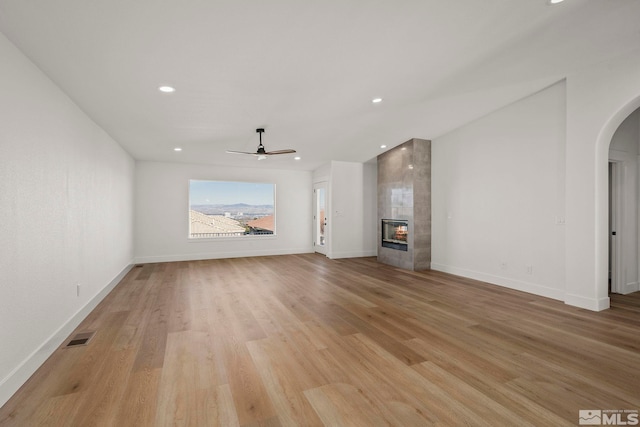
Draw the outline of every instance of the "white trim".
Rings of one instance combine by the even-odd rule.
[[[246,257],[269,256],[297,254],[313,253],[313,247],[309,247],[305,248],[280,250],[257,250],[249,251],[245,250],[234,252],[201,253],[185,254],[177,254],[154,256],[144,256],[135,258],[135,263],[137,264],[186,261],[191,261],[213,259],[242,258]]]
[[[133,267],[134,264],[129,264],[99,292],[74,314],[62,325],[37,349],[31,354],[0,382],[0,407],[4,405],[17,391],[53,353],[91,312],[115,287]]]
[[[622,294],[628,294],[639,291],[640,290],[640,286],[638,282],[631,282],[623,285],[621,289],[619,289],[619,293]]]
[[[225,241],[238,241],[239,239],[248,241],[257,240],[255,241],[264,240],[274,240],[278,237],[275,233],[273,234],[251,235],[250,234],[246,235],[231,236],[211,237],[193,238],[195,237],[187,237],[187,242],[192,243],[200,243],[204,242],[207,243]]]
[[[329,193],[328,189],[329,185],[327,181],[322,181],[313,183],[313,195],[312,197],[313,201],[312,212],[313,220],[312,240],[313,250],[318,253],[328,256],[330,239],[329,232],[329,226],[331,222],[328,217],[330,213]],[[316,192],[321,189],[324,190],[324,217],[325,215],[324,245],[317,244],[319,237],[319,230],[320,226],[319,222],[319,218],[317,218],[318,210],[318,197]]]
[[[611,149],[609,151],[609,161],[619,162],[623,162],[627,160],[628,154],[627,152],[619,150]]]
[[[611,291],[615,293],[621,293],[624,281],[623,274],[623,252],[622,250],[625,233],[624,222],[625,207],[623,198],[625,185],[624,176],[624,170],[626,166],[625,153],[615,150],[610,150],[609,158],[608,162],[612,168],[610,188],[612,188],[612,193],[610,196],[612,206],[613,218],[610,219],[617,235],[608,237],[612,244],[609,248],[611,255],[613,264],[611,267]]]
[[[509,278],[457,267],[440,264],[431,262],[431,269],[434,270],[456,275],[469,278],[512,289],[550,298],[562,301],[565,294],[563,290],[551,288],[534,283],[517,280]]]
[[[596,286],[595,295],[607,295],[608,282],[607,277],[608,253],[608,165],[610,145],[615,132],[627,117],[640,107],[640,95],[635,95],[610,116],[602,126],[597,136],[595,148],[595,238],[595,273],[594,277]],[[609,308],[609,298],[607,297],[594,302],[597,307],[601,306],[605,308]]]
[[[599,299],[599,300],[584,297],[579,295],[571,294],[566,294],[564,301],[566,304],[594,311],[601,311],[610,308],[610,301],[609,297]]]

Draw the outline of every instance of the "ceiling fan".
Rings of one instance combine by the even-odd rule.
[[[290,149],[278,150],[267,152],[264,147],[262,143],[262,134],[265,130],[262,128],[258,128],[255,132],[259,133],[260,141],[256,153],[236,151],[227,150],[226,153],[234,154],[238,154],[251,155],[258,157],[258,160],[263,160],[267,158],[267,156],[274,155],[287,154],[296,153],[296,150]]]

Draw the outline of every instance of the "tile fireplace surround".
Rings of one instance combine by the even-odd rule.
[[[410,270],[425,270],[430,268],[431,260],[431,141],[419,139],[412,139],[378,156],[378,182],[377,186],[378,206],[378,261],[383,263]],[[395,248],[382,246],[382,219],[389,220],[402,220],[407,221],[407,245],[406,250],[399,250]]]

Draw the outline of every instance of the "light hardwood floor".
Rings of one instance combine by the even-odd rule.
[[[58,350],[0,411],[1,426],[281,426],[421,426],[425,425],[546,426],[577,425],[579,409],[640,409],[640,296],[613,297],[613,309],[597,313],[579,309],[552,300],[438,272],[410,272],[379,264],[372,258],[333,260],[314,254],[153,264],[134,268],[77,330],[97,332],[88,346]]]

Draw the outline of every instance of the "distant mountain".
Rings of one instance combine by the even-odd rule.
[[[224,204],[215,204],[191,205],[190,208],[199,212],[210,215],[223,215],[228,212],[228,213],[235,215],[241,212],[245,216],[255,215],[262,216],[272,214],[274,213],[274,209],[273,205],[252,205],[244,203],[237,203],[228,205]]]
[[[238,204],[226,205],[219,205],[219,206],[227,208],[234,208],[232,209],[241,208],[269,208],[273,209],[273,205],[251,205],[243,203],[236,203]]]

